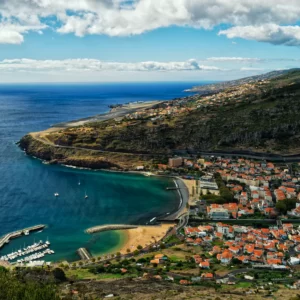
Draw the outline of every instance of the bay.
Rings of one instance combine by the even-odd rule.
[[[34,233],[12,241],[0,251],[0,256],[39,240],[49,239],[55,255],[47,256],[47,260],[77,260],[76,250],[81,247],[86,247],[94,254],[103,254],[117,247],[122,240],[118,232],[107,232],[92,236],[85,234],[84,230],[89,227],[104,224],[145,224],[154,217],[172,210],[180,203],[177,194],[164,189],[171,184],[170,179],[153,178],[139,175],[74,169],[61,166],[50,166],[25,155],[15,144],[26,133],[45,129],[53,124],[83,118],[108,111],[108,105],[135,101],[164,100],[185,96],[183,91],[196,83],[173,83],[133,83],[58,85],[0,85],[0,214],[0,235],[37,224],[46,224],[47,228],[42,233]],[[56,192],[61,195],[57,198],[53,197]],[[90,198],[83,198],[86,192]]]

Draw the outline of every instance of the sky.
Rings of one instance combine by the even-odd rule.
[[[0,0],[0,83],[57,82],[106,82],[169,81],[193,81],[230,80],[264,73],[275,70],[294,68],[300,68],[300,0],[131,0]]]

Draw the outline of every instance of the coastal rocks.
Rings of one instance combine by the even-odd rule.
[[[73,166],[78,168],[101,169],[117,170],[122,171],[128,169],[133,169],[135,165],[143,165],[145,162],[145,158],[134,155],[118,153],[103,153],[86,149],[73,149],[56,146],[51,146],[36,139],[29,134],[22,138],[19,143],[20,148],[22,149],[29,155],[48,162],[50,164],[57,164]]]

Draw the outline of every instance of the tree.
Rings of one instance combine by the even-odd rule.
[[[66,277],[64,271],[60,268],[55,268],[52,272],[53,275],[56,280],[61,281],[61,282],[66,281]]]
[[[28,281],[27,276],[23,276],[19,274],[16,276],[12,273],[8,271],[2,271],[1,269],[0,276],[0,299],[7,300],[13,299],[32,300],[59,300],[56,288],[54,285],[46,283],[41,283],[37,281],[29,280]]]
[[[167,246],[163,243],[160,243],[160,247],[161,249],[165,249],[166,247]]]
[[[284,199],[286,200],[281,200],[276,203],[276,208],[281,214],[285,214],[289,211],[295,208],[296,207],[297,199]]]
[[[276,204],[276,209],[282,214],[286,214],[287,210],[287,207],[285,201],[278,201]]]
[[[129,248],[125,251],[128,253],[132,252],[131,251]]]
[[[142,250],[144,248],[140,245],[138,245],[137,248],[138,250]]]
[[[236,258],[233,258],[232,261],[233,264],[242,264],[242,261]]]

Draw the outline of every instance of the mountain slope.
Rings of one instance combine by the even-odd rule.
[[[75,149],[87,149],[104,151],[105,154],[93,153],[93,159],[98,156],[105,157],[105,162],[109,161],[110,157],[116,157],[116,152],[131,154],[136,158],[135,154],[154,154],[166,156],[170,155],[177,150],[199,150],[203,151],[224,150],[247,150],[283,154],[300,154],[300,70],[293,70],[281,76],[270,80],[265,80],[231,87],[222,92],[207,96],[198,95],[159,104],[138,114],[131,114],[120,120],[111,120],[86,124],[82,126],[69,128],[48,134],[47,139],[55,145],[66,147],[74,147],[71,152],[73,161],[78,154]],[[21,146],[26,149],[30,149],[30,154],[45,158],[43,148],[47,149],[47,160],[68,158],[68,150],[42,145],[39,141],[38,146],[33,146],[34,142],[27,136],[21,140]],[[147,155],[137,160],[140,163],[151,158]],[[113,161],[114,166],[118,167],[118,158]],[[114,152],[111,156],[108,152]]]

